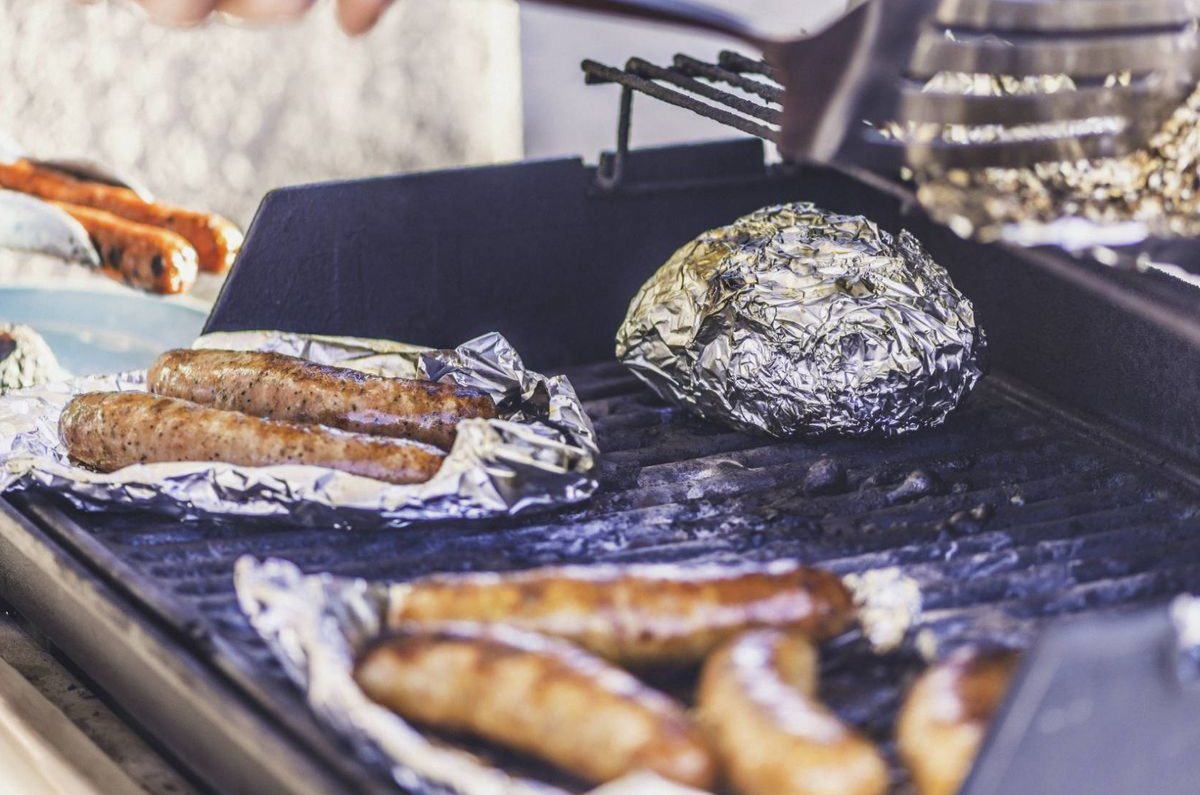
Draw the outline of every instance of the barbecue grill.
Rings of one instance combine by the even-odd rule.
[[[691,85],[754,79],[762,64],[729,54],[710,64],[681,57],[665,69],[634,60],[626,70],[585,63],[588,77],[623,84],[619,147],[595,166],[564,159],[287,188],[267,195],[205,330],[271,329],[399,339],[446,347],[491,329],[503,333],[535,368],[568,373],[595,423],[602,451],[601,491],[591,502],[558,512],[367,533],[246,521],[177,521],[134,510],[84,514],[45,491],[13,494],[0,505],[0,595],[31,620],[179,762],[222,793],[394,793],[394,785],[321,728],[236,606],[233,561],[244,554],[291,559],[307,571],[377,578],[407,578],[439,570],[503,570],[561,563],[800,559],[845,574],[899,565],[921,585],[924,601],[920,637],[944,650],[969,641],[1027,645],[1057,617],[1086,613],[1112,651],[1158,649],[1171,629],[1165,610],[1125,613],[1200,587],[1200,293],[1164,273],[1116,271],[1092,258],[964,241],[925,217],[903,184],[851,168],[765,162],[763,144],[753,139],[646,150],[628,148],[633,92],[648,91],[746,119],[743,110]],[[893,439],[772,440],[741,434],[695,420],[662,403],[612,359],[613,336],[633,292],[678,246],[707,229],[769,204],[801,199],[838,212],[865,214],[893,233],[909,228],[973,301],[990,341],[992,373],[943,427]],[[887,745],[902,686],[923,665],[912,643],[881,658],[853,636],[828,651],[822,691],[839,712]],[[1084,792],[1106,792],[1105,763],[1142,775],[1146,792],[1185,792],[1197,779],[1194,757],[1093,759],[1095,785],[1069,756],[1006,765],[998,752],[1024,747],[1026,735],[1000,731],[973,792],[1036,792],[1068,777]],[[1155,666],[1120,684],[1194,752],[1197,729],[1171,717],[1196,708],[1196,694]],[[1084,681],[1090,668],[1071,657],[1083,641],[1056,635],[1026,666],[1076,664]],[[1039,699],[1018,683],[1013,705],[1035,710]],[[1105,728],[1133,748],[1143,740]],[[1200,267],[1183,246],[1181,265]]]

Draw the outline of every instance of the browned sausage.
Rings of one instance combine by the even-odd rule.
[[[105,211],[132,221],[168,229],[188,240],[197,252],[199,268],[207,272],[222,273],[230,267],[242,244],[243,234],[232,222],[216,214],[197,212],[156,202],[146,202],[130,189],[99,183],[80,180],[58,171],[22,160],[11,163],[0,163],[0,186],[46,199],[86,206]]]
[[[272,421],[142,393],[95,393],[80,395],[70,401],[59,419],[59,434],[72,460],[105,472],[140,463],[191,461],[217,461],[246,466],[297,464],[322,466],[393,483],[414,483],[426,481],[436,473],[443,457],[440,451],[419,443],[350,433],[321,427]]]
[[[447,623],[438,627],[405,626],[370,650],[357,662],[354,677],[367,696],[417,723],[474,735],[537,757],[590,782],[600,783],[641,768],[694,787],[710,788],[715,776],[714,762],[698,730],[689,723],[682,708],[666,696],[646,686],[627,673],[565,642],[505,627]]]
[[[177,234],[161,228],[133,222],[112,214],[92,208],[60,202],[51,202],[75,218],[86,230],[101,259],[102,272],[114,279],[141,289],[162,294],[173,294],[186,291],[194,284],[197,274],[196,252],[188,242]]]
[[[704,665],[698,695],[699,719],[723,768],[727,781],[739,795],[883,795],[889,786],[887,766],[873,743],[852,730],[817,699],[817,653],[811,641],[802,635],[767,629],[747,632],[717,651]]]
[[[919,795],[955,795],[968,775],[992,717],[1004,696],[1009,681],[1019,661],[1018,654],[1009,650],[978,650],[965,647],[929,669],[915,682],[903,705],[897,722],[897,739],[900,756],[911,775]]]
[[[473,389],[421,380],[393,378],[368,375],[349,369],[316,364],[307,360],[275,353],[210,350],[173,350],[161,355],[148,371],[148,388],[155,393],[258,416],[289,421],[311,423],[377,435],[412,438],[448,449],[453,443],[458,422],[467,418],[496,416],[495,406],[490,396]]]
[[[850,594],[838,578],[827,572],[786,563],[755,567],[606,566],[547,568],[504,574],[437,575],[393,586],[390,611],[391,622],[460,620],[502,623],[568,639],[611,661],[637,667],[655,665],[678,666],[697,662],[724,640],[748,628],[767,625],[792,627],[820,640],[842,633],[852,623],[855,614]]]

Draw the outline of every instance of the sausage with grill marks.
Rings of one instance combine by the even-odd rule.
[[[782,562],[766,566],[744,567],[689,567],[666,565],[551,567],[519,572],[434,575],[391,587],[390,622],[470,621],[505,624],[570,640],[609,660],[634,667],[679,666],[696,663],[720,643],[745,629],[761,626],[790,627],[819,640],[840,634],[850,626],[856,616],[850,594],[837,576],[825,571]]]
[[[185,239],[170,231],[149,225],[132,222],[109,213],[88,207],[59,202],[51,202],[79,221],[87,232],[101,259],[101,271],[112,278],[140,289],[162,294],[176,294],[189,290],[197,278],[197,254]]]
[[[738,795],[883,795],[889,786],[887,766],[874,744],[845,725],[835,714],[817,700],[817,653],[811,641],[802,635],[767,629],[747,632],[720,649],[705,663],[698,692],[698,717],[724,770],[726,779]]]
[[[919,795],[954,795],[960,788],[969,773],[992,718],[1003,698],[1019,660],[1017,652],[1005,649],[980,650],[967,647],[958,650],[922,674],[912,687],[901,709],[897,724],[897,743],[900,756],[911,775]]]
[[[715,775],[714,761],[699,731],[689,722],[681,706],[622,671],[566,642],[510,628],[458,623],[433,627],[406,625],[368,650],[356,664],[354,676],[366,695],[408,719],[445,730],[468,733],[539,758],[587,781],[599,784],[636,770],[649,770],[669,779],[704,789],[711,788]]]
[[[224,273],[231,265],[243,242],[243,233],[234,223],[218,215],[189,210],[157,202],[148,202],[127,188],[78,179],[56,170],[21,160],[10,163],[0,163],[0,187],[55,201],[95,208],[135,222],[167,229],[185,238],[197,251],[199,268],[207,272]]]
[[[369,375],[351,369],[328,366],[277,353],[212,350],[173,350],[161,355],[148,372],[148,388],[155,393],[261,417],[316,424],[375,435],[412,438],[447,449],[453,445],[457,423],[466,418],[495,418],[495,404],[489,396],[479,390],[436,382]]]
[[[439,450],[416,442],[355,434],[317,426],[279,422],[201,406],[189,402],[136,392],[116,393],[93,392],[72,398],[60,417],[59,434],[72,460],[106,473],[131,465],[160,462],[215,461],[254,467],[288,464],[321,466],[392,483],[404,484],[428,481],[438,471],[443,455]]]

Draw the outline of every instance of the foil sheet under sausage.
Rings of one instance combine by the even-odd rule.
[[[83,510],[109,510],[124,506],[160,511],[176,517],[231,516],[286,519],[294,523],[366,529],[428,520],[495,516],[583,501],[595,491],[599,451],[593,428],[570,382],[562,376],[548,377],[526,369],[514,348],[499,333],[486,334],[450,350],[434,350],[387,341],[315,336],[269,331],[206,334],[195,343],[199,348],[272,351],[385,376],[426,378],[482,389],[496,400],[499,418],[462,421],[454,445],[435,477],[423,484],[395,485],[320,467],[290,465],[247,467],[215,462],[157,463],[131,466],[112,473],[95,472],[70,463],[58,434],[58,417],[73,396],[90,391],[145,391],[145,371],[61,381],[13,392],[0,399],[0,490],[36,487],[55,491]]]
[[[765,208],[704,234],[680,248],[639,290],[617,335],[617,357],[661,396],[703,417],[741,429],[785,437],[830,433],[894,435],[940,424],[981,378],[985,339],[970,301],[955,288],[946,272],[906,230],[894,237],[864,217],[833,214],[807,202]]]
[[[552,784],[510,772],[484,758],[425,735],[390,710],[368,699],[353,679],[354,662],[368,644],[385,630],[390,588],[388,584],[322,574],[306,576],[292,563],[276,559],[260,561],[248,556],[239,560],[235,568],[235,583],[240,607],[294,682],[303,692],[317,719],[349,742],[360,759],[375,769],[388,772],[403,791],[417,795],[567,795],[581,790],[568,784]],[[590,795],[705,795],[701,791],[675,783],[648,772],[636,772],[588,791]]]
[[[368,699],[353,679],[354,662],[386,628],[390,605],[405,597],[404,585],[322,574],[306,575],[290,561],[243,556],[235,565],[234,582],[240,607],[292,681],[301,691],[318,721],[350,743],[358,758],[373,769],[387,772],[405,792],[418,795],[564,795],[581,792],[580,786],[557,780],[552,783],[530,777],[530,770],[512,770],[503,759],[490,759],[442,741],[420,731],[392,711]],[[883,654],[915,630],[921,620],[920,593],[915,582],[895,569],[880,569],[847,578],[872,649]],[[706,794],[648,772],[635,772],[587,791],[589,795],[702,795]],[[873,634],[890,639],[886,644],[875,644]]]

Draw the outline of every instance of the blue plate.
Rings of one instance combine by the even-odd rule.
[[[189,347],[200,333],[208,313],[201,308],[182,302],[127,293],[29,287],[0,287],[0,321],[26,324],[43,336],[64,368],[74,375],[86,375],[147,368],[160,353],[170,348]]]

